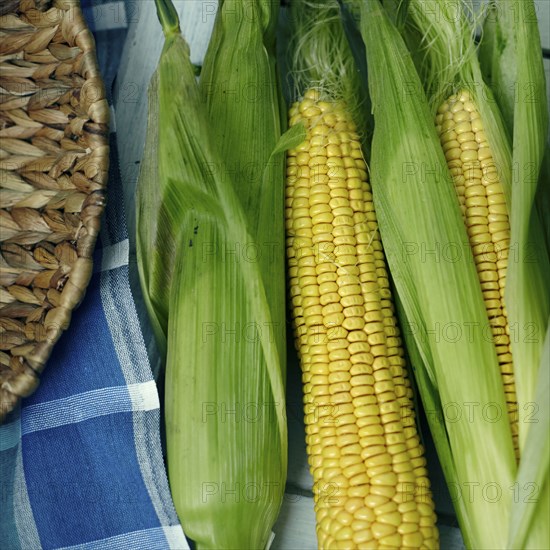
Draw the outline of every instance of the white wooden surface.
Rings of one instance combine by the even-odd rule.
[[[129,30],[115,89],[116,124],[121,173],[125,188],[125,199],[129,230],[129,234],[133,236],[135,228],[134,201],[135,187],[145,139],[147,100],[147,90],[150,78],[156,67],[163,42],[163,36],[157,18],[153,0],[142,0],[138,2],[127,0]],[[288,398],[289,402],[289,463],[288,490],[292,493],[300,492],[306,495],[287,494],[283,503],[283,509],[274,530],[276,535],[272,545],[272,549],[316,549],[315,522],[311,492],[312,480],[308,470],[301,412],[300,382],[296,364],[290,365]],[[190,45],[192,61],[198,64],[202,62],[213,24],[217,2],[213,0],[175,0],[181,22],[183,34]],[[541,25],[542,46],[550,50],[550,0],[537,0],[537,11]],[[463,549],[459,529],[441,526],[442,549]],[[545,60],[547,82],[550,82],[550,60]],[[449,503],[443,503],[443,513],[453,513]],[[131,250],[135,240],[131,237]]]

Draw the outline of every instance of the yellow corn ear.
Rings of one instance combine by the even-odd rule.
[[[388,275],[360,141],[354,124],[342,103],[322,100],[318,91],[311,89],[290,109],[290,127],[301,122],[306,126],[307,140],[288,154],[286,200],[287,248],[290,276],[290,293],[296,342],[302,365],[307,448],[312,475],[319,548],[438,548],[438,533],[424,454],[416,429],[411,390],[389,285]]]
[[[493,157],[479,112],[469,92],[462,90],[448,98],[439,108],[436,117],[436,127],[453,180],[469,238],[488,316],[491,335],[495,344],[503,382],[516,459],[519,459],[518,432],[518,412],[508,320],[504,300],[506,273],[510,251],[510,227],[507,206],[497,167]]]

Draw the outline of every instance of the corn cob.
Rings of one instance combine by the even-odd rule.
[[[423,449],[416,430],[410,382],[408,378],[388,280],[388,276],[359,137],[342,102],[322,101],[318,91],[311,89],[290,109],[290,127],[303,122],[308,139],[288,154],[286,202],[287,246],[290,274],[290,288],[296,343],[300,356],[303,374],[307,450],[313,479],[319,548],[434,548],[438,546],[438,533]]]
[[[159,334],[166,339],[166,365],[164,405],[167,468],[173,504],[185,532],[197,550],[208,548],[266,548],[283,499],[287,467],[287,428],[285,416],[284,361],[279,350],[286,348],[277,311],[284,309],[284,277],[278,281],[278,268],[284,269],[284,255],[264,261],[239,261],[234,254],[236,250],[259,250],[263,228],[252,234],[253,223],[241,205],[233,176],[216,143],[190,57],[190,49],[180,32],[178,14],[171,0],[155,0],[165,36],[164,47],[151,85],[147,143],[153,148],[145,154],[139,181],[137,249],[141,280],[152,320],[158,319]],[[294,132],[298,137],[274,135],[265,162],[270,162],[273,177],[263,189],[265,205],[280,200],[280,239],[284,239],[283,223],[284,151],[289,146],[296,146],[303,138],[303,132]],[[229,25],[238,27],[244,44],[250,35],[265,35],[261,25],[268,25],[275,11],[265,18],[253,17],[246,31],[237,19]],[[242,405],[257,404],[265,413],[248,422],[242,420]],[[251,497],[242,493],[243,487],[260,489]],[[280,286],[282,291],[277,308],[271,308]],[[271,226],[272,238],[277,238],[276,224]],[[233,492],[234,498],[226,498],[226,488]],[[231,48],[224,40],[220,49]],[[259,225],[270,224],[267,216]],[[225,22],[219,17],[215,27]]]
[[[510,339],[510,333],[504,301],[506,274],[510,249],[510,227],[505,197],[493,156],[487,140],[480,114],[469,91],[463,90],[451,96],[439,107],[436,119],[436,128],[455,187],[473,254],[487,312],[492,336],[496,349],[503,382],[516,459],[519,459],[518,432],[518,413]]]

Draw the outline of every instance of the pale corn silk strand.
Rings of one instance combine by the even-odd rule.
[[[319,548],[437,548],[439,540],[423,449],[416,429],[411,390],[389,285],[389,281],[359,136],[344,103],[322,95],[318,89],[309,89],[290,111],[290,126],[303,122],[308,138],[296,149],[288,152],[286,202],[287,246],[290,275],[290,292],[295,336],[303,373],[307,452],[313,479]]]
[[[314,1],[302,0],[291,5],[292,23],[294,30],[291,36],[289,49],[292,53],[290,74],[292,79],[293,97],[298,99],[307,89],[314,89],[318,92],[329,97],[332,102],[341,101],[345,102],[348,116],[361,129],[366,128],[366,114],[364,102],[364,94],[347,37],[343,30],[339,4],[336,0],[318,0]]]
[[[502,377],[516,460],[519,460],[518,423],[518,412],[508,320],[504,300],[506,276],[510,251],[510,227],[506,202],[496,165],[484,131],[482,120],[472,97],[468,91],[463,90],[452,95],[439,107],[436,119],[436,127],[453,180],[467,230],[488,316],[490,330],[495,346]]]

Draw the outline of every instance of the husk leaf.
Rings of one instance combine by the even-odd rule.
[[[539,369],[550,313],[550,264],[544,227],[539,217],[550,195],[550,182],[542,177],[545,173],[545,154],[548,160],[548,145],[547,141],[549,120],[545,79],[538,27],[532,0],[502,0],[497,4],[500,13],[515,12],[514,37],[517,93],[514,97],[513,134],[513,156],[514,176],[512,188],[511,229],[511,241],[516,253],[513,261],[509,261],[505,299],[510,326],[518,328],[516,337],[511,340],[519,411],[520,443],[521,450],[526,444],[530,423],[522,421],[528,405],[532,401],[537,389]],[[537,189],[539,194],[541,209],[537,208]],[[535,330],[535,336],[531,337],[531,329]]]
[[[165,404],[168,474],[173,500],[186,534],[195,540],[196,548],[265,548],[280,507],[286,478],[287,438],[283,368],[284,360],[279,351],[280,320],[273,317],[260,264],[240,252],[259,247],[235,191],[211,135],[205,102],[199,90],[188,47],[178,30],[177,17],[169,0],[156,3],[167,38],[151,88],[150,101],[154,103],[150,118],[149,140],[159,142],[145,166],[140,184],[140,260],[144,290],[158,327],[168,335]],[[280,166],[285,149],[303,141],[303,129],[299,128],[275,140],[267,158]],[[163,280],[154,293],[150,291],[152,282]]]
[[[242,205],[250,233],[256,242],[257,248],[242,252],[248,259],[259,263],[270,308],[276,328],[274,332],[281,362],[281,373],[286,376],[285,248],[284,225],[284,154],[273,155],[273,151],[286,125],[281,124],[285,119],[281,112],[282,100],[278,81],[275,51],[275,30],[279,11],[278,3],[271,0],[225,0],[219,7],[212,35],[201,72],[200,88],[206,103],[213,142],[219,153],[223,164],[213,169],[221,171],[220,176],[228,179]]]
[[[513,502],[509,530],[508,548],[550,548],[550,538],[548,522],[549,503],[550,451],[550,407],[548,397],[550,393],[550,326],[546,332],[538,375],[536,393],[529,407],[529,417],[524,420],[531,425],[520,464],[516,481],[513,488],[515,497]]]

